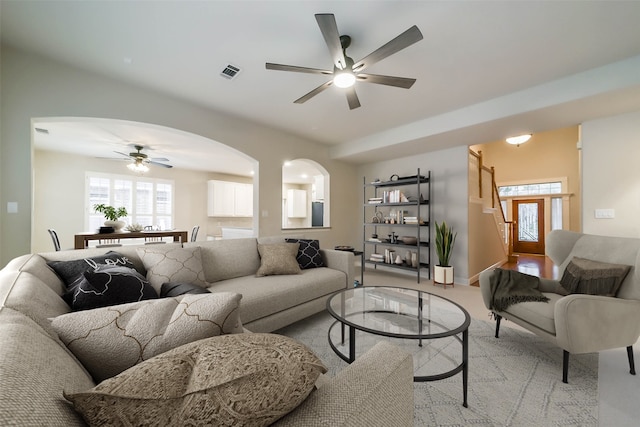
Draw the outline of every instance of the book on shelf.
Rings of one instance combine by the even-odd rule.
[[[381,197],[371,197],[373,198],[369,198],[368,201],[369,204],[374,204],[383,203],[383,198]]]

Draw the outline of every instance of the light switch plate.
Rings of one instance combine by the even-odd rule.
[[[615,217],[615,213],[614,209],[596,209],[595,212],[595,218],[598,219],[612,219]]]
[[[7,213],[18,213],[18,202],[7,202]]]

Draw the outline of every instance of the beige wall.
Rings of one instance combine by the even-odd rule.
[[[627,237],[640,237],[640,168],[638,164],[640,160],[640,111],[587,122],[581,126],[583,170],[583,229],[585,233]],[[596,209],[613,209],[615,217],[610,219],[597,219],[594,214]]]
[[[562,224],[566,230],[581,231],[581,211],[580,152],[577,146],[578,140],[578,125],[568,128],[536,133],[532,137],[528,142],[519,146],[512,146],[503,141],[474,145],[470,147],[473,151],[482,152],[484,165],[489,167],[494,165],[497,184],[538,182],[541,180],[563,178],[567,179],[570,209],[569,224]]]
[[[0,192],[0,266],[19,255],[30,252],[33,215],[33,152],[31,144],[31,120],[35,118],[56,117],[90,117],[120,119],[160,125],[196,134],[232,147],[257,160],[259,164],[254,178],[257,188],[254,197],[259,214],[256,220],[259,235],[281,235],[281,172],[284,161],[293,158],[309,158],[321,164],[331,175],[331,218],[347,218],[357,205],[348,187],[334,184],[356,181],[355,170],[344,163],[330,158],[327,147],[281,131],[208,109],[139,87],[124,83],[40,57],[18,51],[3,45],[0,74],[2,79],[1,117]],[[337,244],[355,244],[357,232],[349,221],[332,221],[332,228],[305,231],[305,235],[320,239],[322,247],[330,247]],[[6,213],[7,202],[18,202],[18,213]]]

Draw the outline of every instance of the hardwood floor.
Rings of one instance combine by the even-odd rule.
[[[550,279],[558,279],[558,269],[548,257],[540,255],[524,254],[517,254],[517,262],[505,264],[500,268],[516,270],[523,273]]]
[[[548,257],[540,255],[526,254],[517,254],[517,262],[508,263],[501,266],[501,268],[515,270],[527,274],[550,279],[558,279],[558,269]],[[479,282],[475,281],[471,286],[479,286]]]

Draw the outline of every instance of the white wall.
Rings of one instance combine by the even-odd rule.
[[[16,256],[31,252],[31,238],[33,183],[32,169],[31,122],[32,118],[59,117],[88,117],[122,119],[165,126],[193,133],[230,146],[259,161],[255,179],[257,189],[254,193],[258,215],[258,235],[264,236],[281,234],[281,171],[283,162],[292,158],[309,158],[320,164],[330,173],[334,186],[331,190],[331,218],[343,218],[351,214],[356,205],[350,188],[338,184],[357,180],[357,176],[353,168],[329,157],[327,147],[278,130],[191,104],[182,100],[107,78],[101,75],[70,67],[60,63],[12,49],[3,45],[0,53],[2,57],[0,72],[2,92],[1,101],[0,208],[0,267]],[[320,240],[323,247],[331,247],[337,244],[355,244],[357,232],[350,222],[332,222],[332,228],[313,230],[306,234]],[[6,213],[7,202],[18,202],[18,213]]]
[[[582,202],[583,232],[592,234],[640,238],[640,111],[582,123],[581,129],[582,153]],[[596,219],[594,213],[596,209],[614,209],[615,217],[611,219]]]
[[[363,218],[362,210],[363,194],[363,176],[368,183],[377,178],[383,181],[387,180],[394,174],[401,176],[415,175],[418,167],[424,176],[430,170],[432,183],[431,208],[432,217],[430,221],[433,225],[430,230],[432,242],[431,249],[431,261],[434,266],[437,261],[434,238],[435,230],[435,221],[440,222],[445,221],[454,228],[458,235],[451,260],[454,267],[455,283],[468,284],[469,273],[468,266],[468,149],[465,145],[450,149],[426,153],[417,156],[395,159],[362,166],[358,168],[360,176],[356,193],[359,209],[352,214],[358,217],[361,225]],[[359,242],[355,247],[361,248],[363,243]],[[360,239],[362,239],[362,227],[360,227]]]

